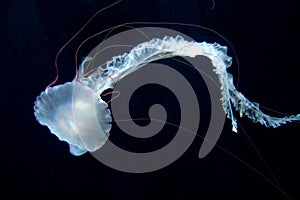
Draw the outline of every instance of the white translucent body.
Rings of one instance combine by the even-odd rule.
[[[238,92],[233,84],[233,76],[225,70],[231,65],[231,57],[227,56],[227,48],[216,43],[210,44],[205,42],[199,43],[186,41],[180,35],[175,38],[171,37],[166,37],[162,39],[155,38],[147,42],[141,43],[129,52],[119,56],[113,57],[111,61],[107,62],[106,67],[98,67],[92,74],[84,68],[84,62],[91,59],[87,58],[81,65],[77,79],[70,83],[50,88],[41,94],[35,103],[35,115],[38,121],[43,125],[48,126],[50,130],[62,140],[69,142],[71,154],[80,155],[88,151],[94,151],[101,147],[105,142],[109,134],[111,120],[109,111],[106,103],[101,100],[100,95],[103,91],[114,87],[115,82],[119,80],[150,62],[175,56],[192,57],[199,55],[208,57],[211,61],[214,67],[213,71],[217,74],[221,85],[222,103],[225,112],[232,121],[232,130],[237,133],[237,123],[233,113],[232,107],[239,112],[241,117],[245,115],[254,122],[258,122],[268,127],[277,127],[290,121],[300,120],[300,115],[283,117],[284,118],[272,117],[263,113],[259,108],[259,104],[250,102],[242,93]]]
[[[34,107],[37,120],[43,125],[48,126],[51,132],[57,136],[60,140],[68,142],[70,147],[70,152],[74,155],[80,155],[88,151],[95,151],[103,145],[109,136],[109,132],[111,127],[110,123],[111,121],[110,112],[107,108],[107,104],[101,100],[93,90],[77,82],[70,82],[65,84],[49,88],[38,97]]]

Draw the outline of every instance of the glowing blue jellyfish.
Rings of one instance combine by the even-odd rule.
[[[114,87],[115,83],[127,75],[135,71],[153,61],[177,56],[186,57],[193,57],[200,55],[208,57],[211,61],[214,67],[214,71],[218,76],[221,85],[222,101],[223,108],[227,116],[232,122],[232,130],[237,133],[237,123],[233,113],[232,107],[239,112],[241,118],[244,114],[254,122],[258,122],[267,127],[277,127],[288,122],[296,120],[300,120],[300,115],[283,117],[283,118],[272,117],[263,113],[259,108],[259,104],[250,102],[242,93],[238,92],[233,84],[233,76],[225,70],[231,65],[231,57],[227,56],[227,48],[216,43],[210,44],[205,42],[199,43],[186,41],[180,35],[175,38],[171,37],[165,37],[161,39],[156,38],[138,45],[129,52],[119,56],[113,57],[111,61],[107,62],[106,67],[99,67],[92,73],[86,76],[84,67],[84,63],[88,58],[81,64],[78,75],[75,80],[52,88],[50,87],[37,98],[34,108],[36,118],[40,124],[48,126],[51,132],[57,136],[60,140],[68,142],[70,146],[70,152],[74,155],[80,155],[88,151],[94,151],[100,148],[106,141],[109,135],[111,118],[110,113],[106,103],[102,100],[100,96],[103,91]]]

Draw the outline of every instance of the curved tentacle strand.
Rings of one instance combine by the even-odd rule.
[[[92,75],[86,78],[81,77],[80,81],[92,88],[94,88],[96,92],[100,94],[105,90],[109,88],[113,88],[115,83],[113,80],[118,81],[127,75],[137,70],[148,63],[158,60],[177,56],[186,57],[184,56],[193,57],[199,55],[208,57],[211,61],[214,67],[214,71],[218,76],[221,87],[222,98],[221,99],[224,110],[228,118],[230,118],[232,122],[232,130],[237,133],[237,121],[233,114],[232,106],[240,113],[240,117],[245,116],[249,117],[254,122],[258,122],[267,127],[274,127],[274,128],[291,121],[300,120],[300,114],[296,115],[288,116],[281,118],[273,117],[263,113],[259,108],[259,104],[248,100],[244,95],[237,90],[233,83],[233,76],[225,70],[232,64],[232,58],[227,55],[227,48],[216,43],[210,44],[205,42],[199,43],[193,41],[189,42],[185,40],[180,36],[174,37],[176,38],[166,36],[162,39],[155,38],[149,41],[139,44],[129,52],[112,58],[112,60],[107,62],[106,67],[98,67],[97,72],[101,74]],[[111,79],[106,78],[110,75]],[[82,68],[80,71],[84,71]]]

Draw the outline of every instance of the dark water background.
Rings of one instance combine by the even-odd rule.
[[[217,144],[252,166],[255,170],[220,149],[215,148],[203,159],[198,159],[198,151],[202,142],[199,137],[181,158],[166,168],[151,173],[133,174],[116,171],[100,163],[89,154],[78,157],[71,156],[66,143],[61,142],[45,128],[36,122],[33,113],[33,103],[35,99],[55,77],[54,59],[57,52],[79,29],[94,13],[113,2],[92,0],[80,1],[23,1],[12,0],[0,2],[0,28],[2,79],[1,101],[2,109],[1,113],[2,155],[1,190],[0,199],[161,199],[288,199],[287,195],[293,199],[299,199],[300,172],[299,155],[300,150],[299,139],[300,124],[294,123],[275,129],[263,127],[246,119],[239,120],[279,183],[278,185],[245,135],[241,130],[238,135],[231,132],[230,121],[226,121],[222,134]],[[299,29],[299,7],[296,1],[279,1],[263,0],[244,1],[230,0],[216,1],[212,10],[212,1],[180,0],[151,0],[141,1],[126,0],[101,14],[65,48],[59,59],[60,73],[59,83],[70,81],[74,78],[74,56],[77,46],[88,36],[112,26],[131,21],[168,22],[177,22],[201,25],[219,32],[233,44],[240,62],[239,90],[248,98],[270,108],[289,114],[300,113],[299,94]],[[226,41],[212,33],[201,29],[173,25],[162,27],[177,29],[199,41],[216,42],[228,46]],[[173,96],[159,87],[149,88],[145,87],[143,92],[135,96],[134,104],[141,105],[152,96],[160,96],[163,101]],[[197,95],[206,101],[208,93],[200,76],[194,74],[187,70],[182,70],[194,87],[198,87]],[[238,69],[236,59],[230,70],[237,84]],[[80,52],[80,57],[84,56],[95,44],[93,42]],[[147,117],[139,115],[139,107],[132,106],[132,116]],[[209,113],[204,105],[203,126],[205,131],[205,120]],[[114,124],[111,134],[118,135],[120,131]],[[167,143],[169,138],[162,135],[161,142]],[[148,147],[163,145],[150,143]],[[233,57],[233,51],[229,48],[229,55]],[[179,116],[174,115],[173,120],[178,121]],[[123,145],[130,144],[130,141],[123,141]],[[263,177],[267,177],[277,188]],[[157,95],[151,95],[156,89]]]

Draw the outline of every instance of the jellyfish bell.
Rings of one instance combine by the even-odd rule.
[[[88,151],[92,152],[95,151],[105,144],[108,138],[111,127],[111,118],[107,103],[103,101],[99,95],[95,91],[79,82],[69,82],[64,84],[53,87],[49,87],[36,98],[34,109],[36,118],[39,123],[48,127],[52,133],[56,135],[60,140],[69,143],[71,154],[78,156],[83,154]]]

